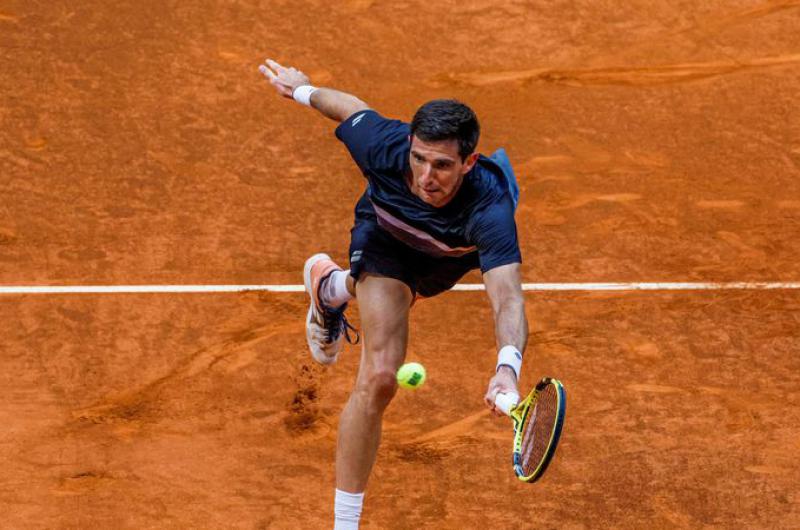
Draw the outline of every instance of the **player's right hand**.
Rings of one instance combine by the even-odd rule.
[[[504,416],[503,412],[497,408],[495,401],[498,393],[518,393],[516,377],[512,369],[507,366],[501,366],[492,378],[489,383],[487,391],[484,397],[484,402],[493,413],[497,416]]]
[[[310,85],[310,80],[303,72],[291,67],[285,67],[271,59],[267,59],[264,65],[259,65],[259,70],[269,81],[276,89],[280,95],[288,98],[292,98],[294,90],[301,85]]]

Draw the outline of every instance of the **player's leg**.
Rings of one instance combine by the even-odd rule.
[[[382,414],[397,391],[396,373],[405,358],[408,335],[408,318],[412,295],[410,287],[398,280],[365,273],[356,286],[364,341],[361,361],[354,389],[341,416],[337,449],[337,488],[345,491],[360,492],[364,490],[374,462],[380,438]]]
[[[356,288],[364,337],[360,366],[353,391],[340,417],[336,461],[335,530],[357,529],[367,481],[372,470],[380,441],[383,413],[397,391],[396,372],[405,357],[407,343],[409,306],[413,297],[411,289],[401,281],[364,272],[360,277]]]

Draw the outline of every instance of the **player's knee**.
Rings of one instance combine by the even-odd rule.
[[[376,409],[381,410],[385,409],[391,401],[395,394],[398,388],[395,370],[380,368],[371,372],[367,379],[366,391],[370,402]]]

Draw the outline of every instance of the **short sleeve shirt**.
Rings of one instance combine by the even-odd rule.
[[[375,216],[379,225],[397,239],[415,249],[436,257],[457,257],[477,252],[482,273],[506,264],[522,262],[514,216],[515,206],[500,168],[486,157],[480,156],[474,168],[465,175],[463,182],[453,199],[442,207],[431,206],[415,195],[409,188],[410,125],[402,121],[387,119],[371,109],[354,114],[337,127],[335,136],[345,144],[354,160],[368,181],[368,186],[359,205],[369,211],[356,211],[356,215]]]

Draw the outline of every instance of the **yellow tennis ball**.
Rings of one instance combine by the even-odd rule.
[[[423,385],[426,379],[426,370],[422,364],[415,362],[411,362],[405,364],[400,367],[397,373],[397,380],[399,385],[404,388],[411,389],[415,389]]]

